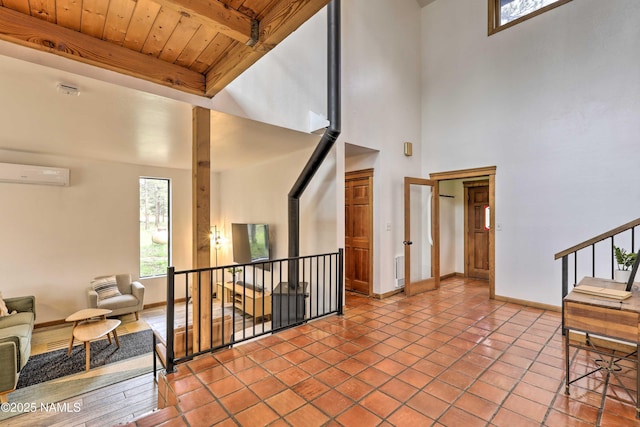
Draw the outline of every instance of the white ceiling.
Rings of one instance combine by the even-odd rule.
[[[15,150],[156,166],[187,169],[191,168],[192,133],[192,104],[205,104],[211,101],[197,98],[182,100],[160,95],[89,77],[86,74],[108,75],[108,79],[114,80],[113,73],[63,59],[64,71],[40,64],[52,55],[31,52],[28,48],[10,47],[9,51],[28,56],[29,61],[3,55],[7,50],[0,52],[0,149]],[[315,145],[320,136],[302,133],[218,112],[212,110],[212,170],[216,171],[247,166]],[[64,95],[57,90],[58,82],[79,87],[79,96]]]

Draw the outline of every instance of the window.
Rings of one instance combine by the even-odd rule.
[[[170,181],[166,179],[140,177],[139,184],[140,212],[139,216],[140,228],[140,277],[148,277],[165,275],[171,259],[170,244]]]
[[[545,12],[568,2],[572,0],[488,0],[489,4],[489,33],[490,35]]]

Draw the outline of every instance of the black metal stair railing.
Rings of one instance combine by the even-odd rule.
[[[577,245],[555,254],[555,260],[562,259],[562,295],[563,299],[568,293],[569,289],[569,272],[572,260],[573,274],[573,286],[577,284],[579,275],[597,277],[601,273],[605,274],[603,266],[611,269],[605,273],[613,279],[616,263],[613,246],[622,246],[631,252],[636,252],[636,229],[640,224],[640,218],[597,236]],[[583,251],[589,251],[590,248],[590,253],[585,256]],[[603,258],[606,253],[607,257]]]
[[[573,286],[577,285],[579,277],[589,276],[594,277],[609,277],[613,279],[616,266],[616,260],[614,254],[614,246],[624,247],[627,251],[636,252],[636,229],[640,224],[640,218],[601,234],[579,244],[555,254],[555,260],[561,259],[562,267],[562,299],[569,293],[570,270],[573,269]],[[564,323],[564,312],[563,314],[563,325]]]
[[[177,271],[172,267],[167,268],[167,298],[166,331],[154,331],[154,352],[159,340],[164,346],[164,353],[160,357],[167,372],[173,372],[176,364],[213,351],[331,314],[343,314],[343,249],[338,252],[244,264],[235,264],[216,267]],[[207,299],[203,295],[215,295],[210,304],[201,303]],[[201,322],[193,322],[195,317],[212,323],[203,327]],[[288,278],[289,271],[298,271],[298,278]],[[292,262],[297,268],[291,268]],[[182,296],[176,298],[177,292]],[[154,373],[156,368],[154,359]]]

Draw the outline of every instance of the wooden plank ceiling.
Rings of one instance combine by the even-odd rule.
[[[0,39],[41,50],[201,96],[212,97],[328,3],[331,0],[0,0]]]

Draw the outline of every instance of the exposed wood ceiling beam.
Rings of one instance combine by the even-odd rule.
[[[226,67],[222,70],[215,66],[216,72],[208,72],[206,78],[206,96],[212,97],[219,92],[245,70],[268,52],[301,25],[314,15],[327,4],[329,0],[288,0],[280,3],[260,21],[260,30],[259,39],[255,46],[250,49],[245,46],[238,45],[226,54]]]
[[[184,16],[188,16],[193,20],[203,25],[213,27],[219,32],[224,34],[246,45],[251,46],[256,45],[258,34],[258,22],[216,0],[153,0],[164,8],[171,9],[178,12]]]
[[[52,24],[46,21],[11,10],[0,6],[0,39],[45,51],[93,65],[174,88],[185,92],[203,96],[205,89],[204,75],[163,61],[87,35]]]

